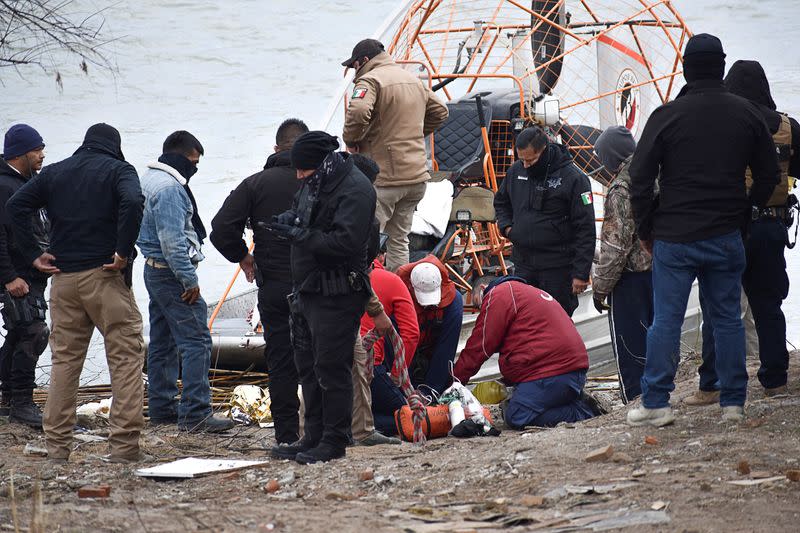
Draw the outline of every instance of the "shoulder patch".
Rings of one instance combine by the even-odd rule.
[[[355,87],[352,94],[352,99],[362,99],[366,96],[367,92],[367,88],[365,87]]]
[[[583,205],[589,205],[593,204],[593,196],[591,191],[588,191],[581,194],[581,200]]]

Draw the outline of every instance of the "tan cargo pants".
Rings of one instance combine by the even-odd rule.
[[[354,349],[354,360],[352,369],[353,387],[353,409],[351,427],[353,440],[357,442],[365,439],[375,432],[374,419],[371,409],[371,374],[365,375],[364,369],[367,359],[367,352],[363,349],[362,336],[358,335]]]
[[[76,400],[80,377],[89,344],[95,327],[103,334],[107,361],[111,377],[113,399],[110,415],[109,451],[113,457],[130,458],[139,454],[139,436],[144,425],[142,368],[144,359],[144,346],[142,334],[142,319],[131,290],[125,284],[121,273],[95,268],[87,271],[57,274],[53,277],[50,299],[52,330],[49,341],[52,354],[51,381],[43,419],[43,426],[49,456],[55,458],[69,458],[72,431],[76,421]]]
[[[386,261],[386,268],[392,272],[409,262],[409,241],[408,236],[411,230],[414,210],[425,194],[426,183],[412,185],[393,187],[376,187],[377,201],[376,216],[382,232],[388,234]]]

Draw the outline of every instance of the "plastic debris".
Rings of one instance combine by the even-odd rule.
[[[140,469],[135,472],[136,476],[145,477],[168,478],[192,478],[215,473],[225,473],[237,470],[254,467],[267,463],[269,461],[236,460],[220,459],[205,459],[190,457],[148,468]]]
[[[244,425],[251,425],[257,423],[261,427],[265,427],[272,422],[272,417],[270,409],[271,405],[271,401],[268,391],[255,385],[239,385],[233,389],[230,404],[230,408],[226,415],[230,417],[237,423]]]
[[[78,417],[96,418],[107,419],[109,418],[113,398],[109,398],[96,402],[90,402],[82,405],[77,408],[76,413]]]
[[[497,381],[486,381],[477,384],[472,391],[473,394],[480,403],[484,405],[497,404],[505,400],[508,396],[507,388],[502,384]]]
[[[27,443],[22,453],[27,456],[39,456],[44,457],[48,456],[48,452],[45,447],[34,443]]]

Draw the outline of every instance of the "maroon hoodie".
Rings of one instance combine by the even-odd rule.
[[[499,351],[499,364],[501,373],[506,383],[515,384],[550,377],[588,368],[588,357],[586,348],[572,321],[559,304],[547,293],[539,289],[517,281],[509,281],[497,285],[485,296],[474,329],[454,367],[454,374],[464,385],[476,374],[484,362]]]

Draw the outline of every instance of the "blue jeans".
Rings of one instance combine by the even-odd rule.
[[[372,411],[374,419],[375,428],[380,432],[385,435],[391,436],[397,434],[397,428],[394,417],[394,412],[407,403],[405,397],[400,389],[394,384],[385,366],[382,364],[374,366],[373,373],[373,378],[370,385],[372,402]]]
[[[504,411],[504,419],[511,428],[521,428],[527,426],[553,427],[562,422],[572,423],[594,417],[592,410],[579,398],[586,381],[586,370],[580,370],[518,384]]]
[[[208,376],[210,364],[212,342],[207,323],[207,304],[201,297],[192,305],[183,302],[180,295],[185,291],[169,268],[159,269],[145,264],[144,279],[150,298],[149,310],[150,320],[150,339],[147,360],[149,413],[151,420],[170,422],[189,425],[198,423],[211,415],[211,396]],[[183,386],[179,403],[175,399],[178,394],[177,381],[180,372]]]
[[[457,290],[452,303],[445,308],[440,322],[420,324],[421,337],[429,337],[431,342],[426,346],[419,346],[409,369],[411,380],[415,388],[424,385],[440,393],[449,387],[452,383],[450,367],[454,360],[458,346],[463,320],[463,297]]]
[[[745,363],[745,350],[744,331],[740,315],[741,277],[745,267],[745,254],[741,234],[737,232],[706,240],[683,243],[655,241],[653,258],[654,322],[648,331],[646,363],[642,383],[642,399],[644,407],[652,409],[668,407],[680,356],[680,336],[692,283],[697,278],[704,299],[707,319],[713,325],[715,350],[717,354],[716,369],[720,384],[720,406],[744,406],[748,378]]]

